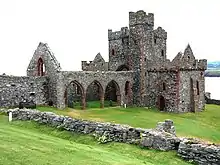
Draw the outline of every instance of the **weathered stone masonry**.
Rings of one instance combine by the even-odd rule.
[[[110,28],[108,31],[109,55],[109,60],[107,63],[99,52],[91,62],[82,61],[82,71],[77,72],[75,71],[62,71],[60,65],[47,44],[41,43],[38,46],[33,56],[27,69],[27,79],[33,79],[37,77],[44,77],[48,81],[43,84],[45,95],[43,100],[39,100],[41,91],[40,88],[34,88],[33,92],[38,93],[36,101],[37,104],[49,104],[62,109],[75,101],[79,101],[84,110],[86,107],[86,101],[100,99],[100,107],[104,107],[104,100],[113,100],[119,105],[123,104],[132,105],[158,107],[161,111],[178,112],[190,112],[203,111],[205,104],[205,97],[204,99],[205,85],[204,72],[207,67],[207,60],[197,60],[194,55],[190,45],[187,46],[183,53],[179,52],[175,58],[171,61],[167,58],[167,49],[166,45],[167,37],[167,32],[161,27],[154,29],[154,14],[150,13],[147,14],[142,10],[135,12],[129,12],[129,27],[122,27],[120,31],[113,32]],[[7,106],[14,105],[10,99],[6,101],[3,99],[0,104],[2,106]],[[31,86],[26,85],[26,90],[28,93]],[[5,96],[3,91],[0,95]],[[13,86],[12,89],[7,91],[13,91]],[[25,97],[30,100],[32,98]],[[38,82],[33,84],[39,84]]]
[[[99,142],[104,143],[113,141],[117,142],[128,143],[142,146],[143,147],[151,148],[164,151],[175,150],[177,151],[179,156],[188,161],[193,162],[200,165],[220,165],[220,146],[212,144],[206,144],[199,141],[195,139],[186,138],[182,138],[176,137],[175,133],[175,129],[172,120],[165,120],[165,122],[159,122],[156,128],[154,129],[135,128],[127,125],[122,125],[110,123],[104,123],[92,121],[78,119],[74,119],[67,116],[60,116],[55,114],[51,112],[41,112],[36,110],[18,109],[10,109],[8,110],[0,109],[0,113],[7,113],[12,112],[13,116],[13,120],[31,120],[37,122],[41,124],[46,124],[50,126],[72,132],[84,134],[88,134],[94,136]]]
[[[33,100],[36,104],[41,105],[47,104],[48,96],[48,90],[47,92],[48,86],[48,79],[45,77],[21,77],[1,75],[0,78],[0,107],[18,107],[18,106],[20,102],[31,101]]]

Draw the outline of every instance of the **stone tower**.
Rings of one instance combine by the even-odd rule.
[[[147,59],[151,60],[154,59],[153,42],[153,37],[154,19],[154,15],[150,13],[148,15],[143,11],[139,11],[135,13],[130,11],[129,15],[129,19],[130,39],[130,53],[132,58],[133,66],[132,70],[135,71],[133,88],[134,98],[134,104],[141,105],[143,105],[145,101],[144,102],[146,95],[146,78],[147,74],[146,71],[147,67],[146,63]]]
[[[127,27],[122,27],[120,31],[112,32],[112,31],[110,28],[108,31],[109,52],[109,70],[115,71],[130,70],[129,57],[129,31]]]

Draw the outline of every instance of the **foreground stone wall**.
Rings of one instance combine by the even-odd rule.
[[[72,132],[80,133],[85,134],[89,134],[95,137],[99,142],[104,143],[112,141],[118,142],[122,142],[127,143],[140,145],[145,147],[157,149],[165,151],[168,150],[172,150],[176,149],[177,144],[179,144],[179,139],[175,135],[175,131],[173,131],[173,125],[172,121],[168,120],[164,122],[158,123],[158,128],[154,129],[135,128],[128,125],[123,125],[108,123],[104,123],[92,121],[78,119],[74,119],[70,117],[66,116],[59,116],[54,113],[50,112],[41,112],[37,110],[17,109],[1,110],[0,109],[0,113],[3,112],[7,113],[12,112],[13,114],[13,120],[31,120],[37,122],[41,124],[46,124],[57,128],[66,130]]]
[[[198,163],[200,165],[219,165],[220,163],[220,146],[217,146],[209,144],[202,144],[201,142],[193,140],[185,139],[180,143],[178,151],[178,155],[184,159],[190,161]]]
[[[0,107],[18,107],[19,103],[22,102],[28,101],[28,102],[33,100],[35,103],[41,105],[41,104],[45,104],[47,100],[47,85],[47,81],[46,77],[25,77],[7,76],[1,75],[0,78]]]
[[[78,119],[74,119],[70,117],[66,116],[59,116],[54,113],[50,112],[41,112],[37,110],[17,109],[10,109],[8,110],[0,109],[0,113],[7,113],[12,112],[13,116],[13,120],[31,120],[39,123],[44,124],[61,129],[68,131],[73,132],[84,134],[89,134],[95,137],[100,143],[104,143],[112,141],[119,142],[134,144],[139,145],[143,147],[151,148],[164,151],[175,150],[177,151],[179,156],[184,159],[188,161],[193,162],[200,165],[220,165],[220,146],[212,144],[205,144],[197,140],[188,138],[180,138],[176,137],[175,133],[175,129],[172,120],[165,120],[165,122],[159,122],[156,128],[154,129],[135,128],[127,125],[123,125],[108,123],[104,123],[92,121]]]

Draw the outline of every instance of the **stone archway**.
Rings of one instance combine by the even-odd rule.
[[[85,92],[83,87],[78,81],[74,80],[75,81],[71,81],[67,86],[64,94],[65,104],[68,107],[75,108],[75,106],[81,106],[82,109],[85,109],[86,105],[85,98]]]
[[[158,107],[160,111],[165,111],[166,102],[164,97],[161,95],[158,97]]]
[[[123,64],[124,65],[120,65],[117,69],[116,71],[129,71],[129,67],[127,65]]]
[[[86,94],[86,101],[88,102],[92,101],[96,101],[99,100],[100,102],[100,107],[103,108],[104,108],[104,91],[102,86],[99,81],[95,80],[87,87]]]
[[[121,97],[120,88],[117,82],[113,80],[109,82],[106,87],[105,92],[105,100],[112,102],[116,102],[117,105],[121,105]]]

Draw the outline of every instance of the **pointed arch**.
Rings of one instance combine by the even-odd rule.
[[[117,102],[117,105],[120,105],[121,103],[121,95],[120,88],[118,84],[115,80],[111,80],[107,85],[105,91],[105,100]]]
[[[121,65],[118,67],[116,71],[128,71],[129,69],[130,68],[126,65],[125,64]]]
[[[71,81],[66,87],[65,94],[64,92],[65,105],[68,107],[75,108],[75,106],[76,106],[78,102],[83,110],[84,108],[85,110],[86,105],[85,104],[85,91],[83,87],[78,81],[74,80],[75,81]]]
[[[100,107],[103,108],[104,108],[104,91],[102,86],[100,82],[96,80],[93,81],[93,82],[89,84],[86,90],[86,101],[95,101],[100,100]]]
[[[42,58],[41,57],[38,59],[37,66],[38,76],[44,76],[45,72],[45,66]]]

